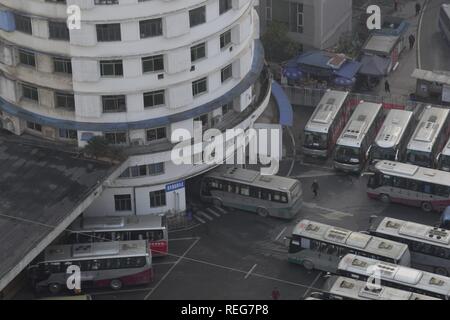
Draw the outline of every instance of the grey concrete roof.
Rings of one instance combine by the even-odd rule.
[[[37,144],[34,140],[13,136],[0,130],[0,291],[33,259],[52,241],[101,193],[103,182],[114,173],[116,168],[110,164],[78,158],[75,153],[71,153],[64,150],[57,149],[57,145],[47,144]]]

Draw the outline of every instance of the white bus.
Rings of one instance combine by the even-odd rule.
[[[360,172],[365,165],[367,152],[370,146],[372,145],[383,120],[383,116],[384,112],[382,104],[371,103],[367,102],[361,102],[356,108],[338,140],[336,146],[334,154],[334,167],[339,170],[350,172]]]
[[[438,25],[443,37],[447,42],[450,46],[450,4],[442,4],[441,7],[439,15]]]
[[[339,264],[337,274],[346,277],[364,281],[368,280],[372,284],[392,287],[433,297],[447,301],[450,297],[450,278],[435,274],[377,260],[352,254],[349,254],[342,258]]]
[[[158,256],[164,256],[168,254],[168,233],[165,215],[143,215],[141,216],[131,216],[115,217],[111,216],[97,217],[83,217],[77,218],[67,231],[69,234],[69,239],[70,243],[83,243],[112,241],[148,240],[149,247],[152,252],[153,257]]]
[[[410,253],[407,245],[401,243],[372,236],[308,220],[303,220],[295,226],[290,239],[288,261],[293,263],[303,265],[307,270],[317,269],[329,272],[335,272],[340,259],[348,253],[353,253],[381,260],[408,266],[410,265]]]
[[[39,292],[47,288],[50,293],[55,295],[67,287],[66,283],[69,276],[67,270],[69,266],[75,265],[80,267],[81,275],[81,291],[85,288],[93,288],[109,287],[115,290],[121,289],[124,286],[147,284],[151,282],[153,275],[151,253],[149,252],[147,241],[123,241],[68,245],[57,245],[48,247],[35,263],[29,266],[28,273],[34,287]]]
[[[440,299],[412,292],[386,286],[372,286],[365,281],[362,281],[350,278],[338,276],[330,276],[327,280],[322,288],[325,292],[311,294],[311,296],[320,298],[321,296],[327,300],[438,300]]]
[[[349,93],[344,91],[327,90],[319,103],[315,109],[304,130],[303,153],[306,155],[313,157],[327,158],[333,150],[338,137],[341,133],[343,128],[351,114],[351,105],[348,101]]]
[[[406,148],[414,123],[413,113],[414,112],[396,109],[391,109],[388,114],[377,136],[373,145],[369,149],[368,159],[371,164],[377,160],[382,160],[403,161]]]
[[[445,171],[450,172],[450,138],[440,154],[438,156],[438,169],[441,170]]]
[[[299,180],[278,176],[267,176],[261,175],[259,171],[250,170],[229,166],[223,165],[209,172],[203,177],[201,187],[201,197],[203,201],[210,202],[219,207],[222,206],[235,208],[248,211],[255,212],[263,217],[270,216],[287,219],[292,219],[299,211],[302,205],[302,188]]]
[[[426,212],[430,212],[434,210],[440,212],[450,205],[450,173],[443,171],[432,169],[424,168],[413,165],[389,161],[380,161],[374,167],[372,173],[366,173],[371,176],[368,181],[367,190],[368,196],[373,199],[378,199],[386,203],[394,202],[412,206],[420,207]]]
[[[407,244],[411,254],[411,266],[415,268],[432,272],[446,276],[450,275],[450,231],[426,225],[406,221],[387,217],[377,217],[372,220],[369,230],[370,234],[376,236]]]
[[[427,106],[421,116],[418,124],[408,144],[406,154],[406,162],[412,164],[424,167],[433,168],[436,164],[436,158],[438,154],[442,149],[447,139],[450,127],[448,123],[448,118],[450,111],[446,109]]]

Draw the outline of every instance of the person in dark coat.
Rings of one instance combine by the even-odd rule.
[[[390,93],[391,92],[390,89],[390,85],[387,79],[385,82],[385,91],[386,93]]]
[[[415,38],[413,34],[412,33],[409,37],[410,50],[414,48],[415,40]]]
[[[311,186],[311,188],[314,194],[314,198],[316,198],[318,195],[319,185],[317,181],[318,180],[314,180],[314,181]]]
[[[416,17],[420,14],[421,10],[421,4],[418,2],[416,2],[415,9],[416,13]]]

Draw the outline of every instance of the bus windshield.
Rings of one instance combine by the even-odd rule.
[[[327,148],[327,134],[325,133],[321,133],[315,132],[305,131],[305,137],[304,146],[311,149],[324,150],[328,149]]]
[[[446,155],[442,155],[440,161],[440,169],[446,171],[450,171],[450,156]]]
[[[416,151],[409,150],[407,153],[407,162],[413,164],[424,167],[431,167],[431,162],[432,164],[431,157],[431,153]]]
[[[344,146],[338,146],[337,145],[336,150],[335,160],[339,162],[355,164],[360,163],[360,150],[359,148]]]
[[[377,146],[373,146],[371,150],[371,160],[388,160],[395,161],[396,159],[396,152],[394,149],[388,148],[390,149],[382,148],[381,148]]]

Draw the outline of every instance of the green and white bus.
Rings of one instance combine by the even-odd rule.
[[[302,188],[301,184],[298,180],[279,176],[265,176],[260,174],[259,171],[249,170],[225,165],[213,170],[203,177],[201,187],[201,197],[203,201],[211,202],[218,207],[222,206],[235,208],[247,211],[255,212],[264,217],[269,216],[286,219],[292,219],[299,211],[302,205]]]

